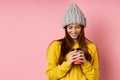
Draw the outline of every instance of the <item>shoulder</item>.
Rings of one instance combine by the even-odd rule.
[[[96,48],[96,45],[91,41],[87,39],[86,40],[88,48]]]
[[[61,42],[57,40],[55,40],[51,42],[48,47],[47,52],[47,56],[51,57],[50,56],[52,57],[55,56],[58,58],[58,57],[60,53],[61,46]]]
[[[98,50],[95,44],[93,43],[88,43],[88,50],[91,55],[93,58],[97,55],[98,55]]]
[[[61,41],[55,40],[51,42],[50,45],[61,45]]]
[[[97,49],[97,48],[95,44],[91,42],[90,41],[87,45],[89,50],[90,49],[92,51],[98,50]]]
[[[56,40],[52,41],[49,45],[49,47],[56,47],[54,48],[59,47],[60,47],[62,42],[58,40]]]
[[[86,44],[90,47],[96,47],[96,45],[94,43],[90,42]]]

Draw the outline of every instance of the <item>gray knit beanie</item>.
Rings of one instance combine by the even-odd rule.
[[[64,16],[62,24],[63,28],[66,26],[70,24],[80,24],[85,27],[86,27],[86,19],[83,13],[75,3],[74,3],[70,5],[66,11]]]

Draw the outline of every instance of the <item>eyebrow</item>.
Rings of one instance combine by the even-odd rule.
[[[70,27],[74,27],[72,26],[67,26]]]

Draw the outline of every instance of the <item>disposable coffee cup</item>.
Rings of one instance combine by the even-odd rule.
[[[75,51],[83,50],[80,48],[74,48],[70,51],[74,51],[77,50]],[[77,60],[72,63],[74,64],[81,64],[83,63]]]

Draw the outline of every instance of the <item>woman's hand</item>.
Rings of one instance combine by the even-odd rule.
[[[86,59],[83,51],[82,50],[78,50],[78,52],[76,49],[75,51],[71,51],[70,56],[68,60],[68,64],[70,65],[77,60],[77,61],[82,63],[86,63]]]
[[[79,55],[78,61],[83,63],[84,65],[86,63],[86,59],[83,51],[81,50],[78,51],[78,52],[80,56]]]
[[[76,60],[77,56],[74,55],[77,55],[77,50],[73,51],[71,51],[70,54],[68,61],[69,66],[70,65]]]

